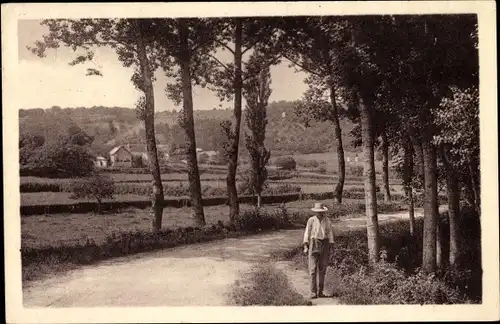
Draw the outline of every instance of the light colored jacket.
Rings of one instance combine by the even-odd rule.
[[[328,239],[330,243],[333,243],[334,241],[333,229],[332,224],[329,218],[325,216],[320,222],[319,218],[316,216],[312,216],[308,220],[304,234],[303,243],[307,243],[309,244],[312,239]]]

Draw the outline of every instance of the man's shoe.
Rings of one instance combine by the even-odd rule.
[[[327,296],[323,294],[325,293],[321,292],[318,294],[319,299],[320,298],[326,298]]]
[[[314,299],[318,298],[318,295],[315,293],[311,293],[310,295],[310,299]]]

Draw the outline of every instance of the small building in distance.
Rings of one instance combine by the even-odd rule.
[[[110,157],[111,165],[117,167],[142,167],[147,165],[149,160],[147,152],[147,144],[127,144],[125,145],[121,145],[114,148],[110,151]],[[157,144],[157,149],[158,157],[160,164],[164,164],[168,161],[170,157],[168,152],[170,147],[167,145]]]
[[[116,167],[132,167],[133,156],[131,152],[127,146],[125,145],[121,145],[112,149],[109,153],[110,158],[111,166]]]
[[[108,162],[106,158],[102,156],[97,156],[94,162],[95,167],[102,168],[104,168],[108,166]]]

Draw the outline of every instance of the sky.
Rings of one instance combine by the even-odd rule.
[[[33,45],[38,40],[42,40],[47,30],[45,26],[40,25],[40,20],[19,20],[18,27],[19,83],[26,95],[20,98],[20,108],[49,108],[53,106],[68,107],[116,106],[133,108],[140,95],[129,80],[134,69],[122,67],[112,49],[102,48],[95,51],[94,61],[70,67],[68,63],[78,55],[70,49],[62,47],[56,50],[49,50],[45,58],[39,58],[25,47]],[[307,87],[303,81],[306,76],[303,72],[296,72],[295,68],[289,66],[289,62],[285,61],[271,68],[271,82],[272,93],[269,101],[287,100],[292,101],[300,98]],[[214,108],[230,108],[233,104],[226,102],[222,103],[212,91],[198,87],[193,87],[193,101],[195,110],[210,110]],[[156,71],[157,80],[154,85],[155,95],[155,106],[157,111],[179,109],[166,96],[164,91],[165,85],[168,81],[161,71]],[[87,68],[98,68],[104,76],[85,76]],[[230,62],[230,55],[227,51],[215,54],[224,63]]]

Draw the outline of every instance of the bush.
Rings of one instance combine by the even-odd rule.
[[[278,157],[275,161],[275,165],[283,170],[295,170],[296,168],[296,162],[292,157],[286,156],[284,157]]]
[[[363,176],[363,172],[364,168],[361,166],[347,166],[346,169],[346,175],[351,176],[361,177]]]
[[[270,264],[258,264],[247,273],[242,275],[241,279],[237,280],[232,286],[228,298],[230,303],[237,306],[249,306],[253,305],[270,306],[288,306],[311,305],[311,302],[307,300],[300,294],[292,288],[289,280],[284,272],[275,268]]]
[[[132,158],[132,166],[135,168],[141,168],[145,167],[143,159],[141,155],[133,155]]]
[[[235,221],[236,230],[242,230],[254,232],[259,232],[265,230],[277,230],[281,229],[292,228],[293,224],[291,223],[289,218],[286,213],[284,215],[282,211],[273,215],[266,212],[261,209],[255,209],[242,213]]]
[[[327,172],[326,168],[323,166],[321,166],[317,168],[316,171],[317,172],[321,174],[326,174]]]
[[[201,153],[198,155],[198,159],[197,159],[199,164],[205,164],[207,163],[209,159],[209,155],[206,153]]]
[[[282,170],[274,170],[270,169],[272,170],[268,170],[268,180],[272,180],[276,181],[277,180],[281,180],[290,179],[294,177],[295,175],[291,172],[286,171]]]
[[[38,183],[34,182],[36,183],[21,183],[20,186],[20,192],[23,193],[44,192],[59,192],[64,191],[61,184],[55,183]]]
[[[301,187],[297,185],[287,184],[280,184],[276,186],[269,186],[264,190],[264,194],[271,195],[280,195],[292,193],[296,193],[301,191]]]
[[[393,264],[382,262],[369,271],[365,268],[352,274],[342,276],[341,283],[340,301],[345,304],[427,304],[465,304],[470,302],[466,297],[461,294],[459,290],[448,285],[443,281],[433,275],[426,275],[420,272],[412,275],[406,275],[403,270],[398,269]]]
[[[100,209],[100,205],[103,199],[112,199],[115,192],[114,181],[108,176],[98,175],[94,175],[88,179],[74,182],[71,185],[71,190],[73,194],[69,197],[72,199],[80,199],[91,198],[96,200],[98,204],[98,209]]]
[[[316,168],[320,166],[320,163],[316,160],[298,160],[297,163],[300,166],[306,168]]]

